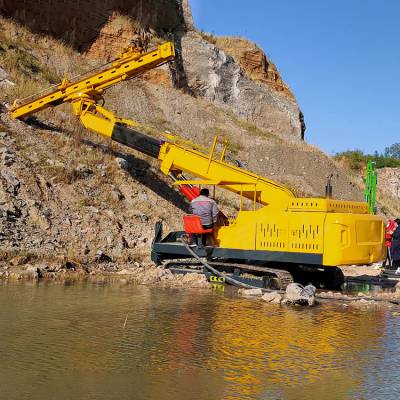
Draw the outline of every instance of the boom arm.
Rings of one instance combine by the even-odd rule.
[[[167,140],[161,147],[158,158],[161,162],[161,171],[165,174],[184,171],[203,180],[189,181],[174,182],[177,184],[204,184],[217,185],[251,200],[257,203],[277,209],[286,209],[289,201],[295,196],[289,189],[272,181],[230,164],[224,161],[225,149],[223,151],[219,159],[214,158],[214,153],[217,142],[216,138],[211,149],[210,154],[206,154],[190,147],[185,144],[180,144],[178,138],[169,135]]]
[[[138,122],[119,118],[98,104],[103,92],[108,88],[122,81],[130,79],[144,72],[157,67],[173,59],[174,55],[174,48],[172,42],[167,42],[153,51],[143,54],[138,53],[133,49],[128,49],[108,68],[75,82],[69,82],[65,79],[57,89],[49,93],[19,105],[17,101],[11,111],[13,118],[23,118],[44,109],[66,103],[71,103],[74,112],[80,119],[83,125],[88,129],[158,159],[161,163],[161,171],[170,176],[176,181],[183,171],[204,180],[191,182],[191,181],[174,182],[182,185],[180,190],[190,200],[199,195],[195,188],[190,183],[199,183],[217,185],[263,205],[279,209],[286,208],[290,199],[294,197],[293,193],[286,188],[274,182],[224,162],[225,148],[218,160],[214,158],[216,144],[215,140],[210,154],[206,154],[198,150],[198,146],[190,144],[172,136],[168,136],[166,141],[162,142],[139,132],[134,128],[139,126]]]

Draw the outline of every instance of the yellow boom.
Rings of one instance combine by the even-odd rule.
[[[175,53],[173,42],[166,42],[153,51],[142,53],[131,47],[123,51],[117,59],[111,63],[107,68],[74,82],[64,79],[57,89],[49,93],[21,103],[17,99],[11,109],[11,113],[14,118],[23,118],[47,108],[57,106],[63,103],[70,103],[75,114],[80,118],[83,125],[88,129],[96,132],[107,137],[111,137],[115,123],[123,123],[129,125],[137,125],[134,121],[119,118],[99,105],[98,102],[102,97],[105,90],[118,83],[135,77],[164,64],[174,59]]]

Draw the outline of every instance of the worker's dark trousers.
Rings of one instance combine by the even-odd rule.
[[[191,242],[192,242],[198,245],[206,246],[207,242],[207,234],[191,234]],[[211,225],[202,225],[203,229],[211,229],[213,228],[213,224],[209,224]]]
[[[203,234],[201,235],[202,237],[202,245],[205,246],[206,246],[207,242],[207,234]],[[202,225],[203,229],[211,229],[213,228],[213,224],[209,224],[211,225]]]
[[[202,246],[206,246],[207,244],[207,234],[202,234],[192,233],[190,236],[190,241],[198,246],[201,244]],[[214,228],[214,224],[210,224],[212,225],[202,225],[203,229],[210,229]]]
[[[387,247],[387,258],[385,263],[385,267],[389,269],[391,269],[391,268],[393,264],[391,254],[391,248],[389,247]]]

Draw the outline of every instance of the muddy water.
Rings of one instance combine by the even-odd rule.
[[[72,285],[42,284],[0,285],[0,399],[60,400],[67,399],[125,400],[254,399],[398,399],[400,391],[400,318],[393,315],[394,309],[359,310],[330,305],[308,309],[277,307],[237,297],[230,292],[154,289],[113,284],[80,283]]]

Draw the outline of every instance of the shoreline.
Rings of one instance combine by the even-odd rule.
[[[0,266],[0,282],[5,281],[23,282],[26,281],[54,281],[73,280],[77,281],[81,280],[100,279],[111,281],[115,279],[128,284],[168,287],[178,287],[207,288],[211,286],[204,275],[196,272],[185,275],[175,275],[170,270],[150,264],[141,265],[137,263],[125,264],[104,264],[84,265],[68,262],[62,265],[52,266],[41,264],[32,264]]]
[[[214,287],[202,273],[195,271],[186,275],[174,274],[169,270],[162,267],[157,267],[151,263],[104,263],[82,264],[69,261],[62,263],[52,263],[18,264],[23,259],[19,259],[6,263],[0,263],[0,283],[41,281],[39,282],[88,281],[101,281],[113,283],[150,286],[164,288],[197,288],[210,289]],[[375,293],[371,291],[348,294],[340,291],[331,291],[317,290],[321,300],[340,301],[340,297],[347,302],[353,300],[358,303],[363,303],[368,306],[373,304],[377,301],[382,302],[400,301],[400,284],[393,283],[392,290]],[[346,266],[341,268],[345,276],[345,281],[350,282],[354,279],[362,279],[361,283],[375,285],[379,277],[380,270],[370,266]]]

